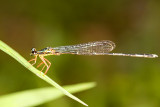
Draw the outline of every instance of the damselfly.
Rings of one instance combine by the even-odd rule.
[[[108,52],[112,51],[115,47],[116,46],[114,42],[107,40],[103,40],[101,41],[97,41],[80,44],[74,45],[63,46],[55,47],[48,47],[38,51],[37,52],[35,48],[32,48],[31,50],[31,54],[29,55],[35,56],[35,58],[30,60],[29,61],[29,62],[34,61],[34,63],[32,65],[36,64],[37,58],[38,55],[42,61],[37,67],[37,68],[41,66],[43,64],[45,65],[42,68],[41,73],[46,66],[47,68],[44,74],[46,74],[49,69],[51,65],[51,63],[45,58],[44,57],[44,56],[55,55],[68,54],[85,55],[105,55],[122,56],[138,57],[151,58],[155,58],[159,56],[155,54],[132,54],[116,53],[110,53]]]

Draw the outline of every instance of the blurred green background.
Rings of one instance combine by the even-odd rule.
[[[117,46],[113,52],[128,53],[152,53],[159,54],[160,26],[160,1],[156,0],[92,0],[87,1],[83,0],[58,0],[60,1],[52,0],[13,0],[15,1],[10,0],[6,1],[0,1],[0,39],[17,51],[28,60],[33,58],[30,54],[31,47],[35,47],[38,50],[50,46],[52,47],[57,46],[70,45],[100,40],[110,40],[115,42]],[[76,94],[75,95],[87,103],[91,107],[160,107],[160,73],[159,58],[153,59],[128,57],[108,56],[87,56],[65,55],[59,56],[51,56],[45,57],[53,64],[47,74],[58,83],[62,85],[69,85],[83,82],[96,81],[98,85],[96,88]],[[24,90],[49,86],[48,84],[33,74],[8,55],[1,51],[0,54],[0,95],[4,95],[10,93]],[[67,97],[63,97],[38,107],[82,107],[84,106]]]

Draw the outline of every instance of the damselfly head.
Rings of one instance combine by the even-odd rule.
[[[30,55],[32,56],[37,55],[37,52],[35,48],[32,48],[31,50],[31,54]]]

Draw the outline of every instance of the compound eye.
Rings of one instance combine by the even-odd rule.
[[[36,49],[34,48],[32,48],[31,51],[36,51]]]
[[[31,51],[33,54],[36,53],[36,49],[34,48],[32,48]]]

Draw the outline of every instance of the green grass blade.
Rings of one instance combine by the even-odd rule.
[[[24,59],[21,55],[11,48],[6,44],[0,40],[0,49],[5,52],[11,56],[20,63],[32,72],[45,81],[54,86],[66,95],[71,98],[82,104],[86,106],[88,106],[88,105],[73,95],[68,92],[58,84],[47,76],[46,74],[45,77],[43,73],[39,73],[41,72],[38,70],[29,63],[28,62],[28,61]]]
[[[6,95],[0,97],[0,107],[26,107],[37,106],[41,104],[45,103],[58,98],[63,96],[64,94],[62,92],[55,88],[49,87],[45,88],[43,88],[28,90],[14,93]],[[78,92],[92,88],[96,85],[95,84],[94,82],[90,82],[88,83],[83,83],[74,85],[64,86],[63,88],[67,90],[68,92],[73,93]]]

